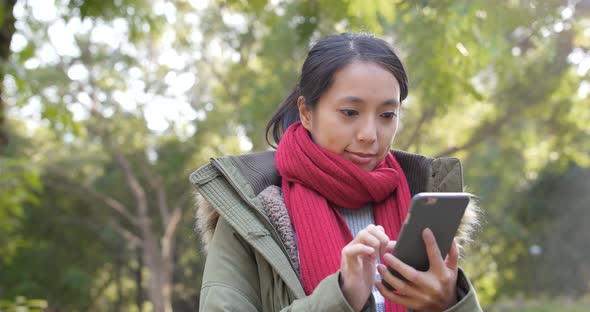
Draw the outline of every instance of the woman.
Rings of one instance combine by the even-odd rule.
[[[427,229],[423,234],[430,261],[430,269],[426,272],[417,271],[390,255],[407,211],[412,194],[422,191],[462,191],[460,166],[455,159],[433,159],[401,152],[390,152],[398,126],[400,107],[408,92],[406,73],[400,60],[385,41],[366,34],[343,34],[324,37],[312,47],[303,65],[299,82],[266,127],[278,144],[276,153],[271,152],[215,159],[190,175],[198,191],[198,225],[208,251],[199,306],[204,311],[380,311],[481,311],[475,293],[468,280],[458,268],[459,249],[454,242],[447,258],[443,260],[431,232]],[[387,271],[386,266],[397,269],[408,281],[396,278]],[[382,278],[398,290],[389,292],[381,282]]]

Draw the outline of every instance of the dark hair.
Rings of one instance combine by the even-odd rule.
[[[266,138],[269,145],[274,146],[269,140],[271,130],[274,141],[278,144],[284,131],[292,124],[299,120],[299,113],[297,105],[298,96],[304,96],[306,105],[310,110],[314,110],[321,95],[331,86],[334,74],[340,69],[357,60],[372,62],[377,64],[393,74],[400,86],[400,103],[407,97],[408,89],[408,79],[403,65],[391,46],[385,41],[369,34],[359,33],[345,33],[337,35],[332,35],[322,38],[313,45],[304,61],[298,82],[291,94],[283,100],[280,106],[266,126]]]

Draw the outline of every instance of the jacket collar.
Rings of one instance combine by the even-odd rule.
[[[244,191],[251,192],[255,196],[271,185],[275,185],[280,187],[281,178],[276,168],[274,157],[275,152],[273,151],[248,154],[239,156],[229,156],[218,158],[219,166],[237,169],[240,173],[244,180],[249,185],[249,189]],[[429,157],[411,153],[395,150],[390,151],[396,158],[406,176],[410,190],[412,196],[419,192],[423,192],[431,188],[432,170],[434,159]]]

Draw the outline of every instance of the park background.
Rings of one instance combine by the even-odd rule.
[[[585,311],[590,303],[590,97],[590,0],[420,0],[406,1],[384,0],[218,0],[0,0],[0,311],[39,311],[197,311],[204,258],[194,226],[193,191],[187,176],[211,157],[266,150],[264,128],[267,120],[292,88],[311,42],[324,35],[349,31],[371,32],[393,44],[403,59],[410,78],[410,95],[403,105],[402,124],[393,147],[430,156],[461,157],[468,191],[479,195],[484,219],[462,263],[486,311]]]

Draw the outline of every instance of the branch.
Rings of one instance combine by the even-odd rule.
[[[128,220],[132,225],[137,226],[139,225],[138,219],[132,214],[129,211],[124,204],[113,198],[104,194],[89,186],[82,184],[76,183],[70,179],[70,178],[63,174],[54,170],[50,170],[49,172],[54,175],[58,177],[68,186],[66,190],[71,192],[74,191],[81,194],[86,195],[90,195],[94,198],[99,201],[116,211]]]
[[[421,117],[419,121],[417,123],[415,128],[410,137],[401,149],[401,150],[406,151],[410,147],[420,134],[420,131],[423,125],[433,117],[434,117],[434,110],[429,110],[425,112],[424,112]]]
[[[148,213],[148,208],[146,196],[144,188],[140,184],[138,179],[133,172],[131,165],[127,158],[122,153],[117,144],[113,143],[111,139],[111,134],[109,130],[105,129],[96,129],[96,133],[104,142],[110,155],[114,158],[116,163],[123,173],[125,180],[135,199],[140,219],[145,219],[140,222],[145,223]],[[92,116],[107,123],[107,119],[103,115],[98,109],[98,100],[95,92],[92,92],[92,106],[89,111]],[[94,78],[90,74],[89,80],[94,87]],[[141,224],[143,227],[145,224]]]
[[[234,92],[231,91],[231,84],[224,76],[221,72],[217,71],[214,66],[214,62],[210,61],[204,53],[202,56],[203,63],[206,64],[209,69],[215,78],[222,83],[225,87],[224,89],[231,100],[236,107],[240,107],[240,99],[239,95]]]
[[[136,235],[130,231],[122,227],[116,222],[113,220],[111,220],[110,224],[116,232],[117,232],[129,243],[129,247],[132,249],[136,247],[136,246],[140,246],[143,247],[143,241]]]
[[[110,130],[102,129],[96,129],[96,135],[101,138],[109,154],[114,158],[115,162],[121,170],[127,185],[131,191],[136,203],[137,218],[136,225],[141,231],[141,236],[144,241],[144,246],[149,249],[154,246],[154,239],[151,227],[151,222],[148,210],[148,204],[145,191],[138,179],[133,172],[130,162],[124,155],[119,148],[116,143],[112,142]],[[94,89],[91,95],[93,100],[91,104],[90,115],[105,123],[109,122],[98,109],[99,102]],[[95,84],[94,77],[90,74],[89,80],[94,87]]]
[[[130,163],[117,146],[111,142],[108,132],[107,134],[100,135],[105,142],[112,157],[114,157],[115,161],[119,167],[122,171],[126,182],[132,193],[135,199],[140,217],[147,217],[147,203],[146,194],[144,189],[139,182],[133,171]]]
[[[517,113],[521,109],[512,109],[506,111],[502,117],[497,119],[493,122],[485,125],[479,128],[471,138],[467,142],[462,145],[458,146],[454,146],[446,149],[439,153],[435,158],[448,156],[455,153],[459,151],[468,149],[480,143],[487,138],[491,137],[497,134],[502,126],[511,120]]]
[[[191,198],[192,193],[192,189],[190,188],[186,190],[184,191],[186,192],[182,193],[182,194],[174,205],[175,209],[179,209],[183,206],[184,206],[187,201]]]
[[[169,212],[165,187],[162,176],[154,174],[152,170],[142,160],[141,166],[143,171],[147,178],[148,183],[152,189],[156,192],[156,197],[160,215],[163,221],[163,224],[167,224],[169,220]]]
[[[172,256],[173,244],[173,239],[175,235],[177,228],[182,216],[183,207],[189,199],[191,194],[191,190],[187,189],[181,196],[174,207],[174,209],[170,219],[168,223],[166,223],[164,234],[161,241],[162,247],[162,256],[165,258]]]
[[[174,238],[176,231],[178,225],[181,219],[182,214],[182,210],[177,208],[173,212],[170,219],[169,223],[166,224],[166,228],[163,236],[161,240],[161,245],[162,247],[161,252],[164,259],[167,259],[172,256]]]
[[[66,217],[60,217],[60,219],[56,224],[58,226],[63,226],[67,227],[76,226],[84,228],[89,229],[98,235],[103,230],[103,226],[93,221],[98,216],[94,215],[89,218],[82,218],[64,216]],[[134,249],[139,246],[139,247],[143,247],[143,241],[138,237],[130,231],[124,228],[116,221],[111,219],[109,223],[113,228],[117,232],[129,243],[128,246],[130,249]],[[105,241],[105,243],[109,243]]]
[[[168,206],[167,202],[167,198],[164,184],[161,181],[161,177],[159,177],[156,192],[157,201],[159,210],[164,224],[168,223],[170,218]]]
[[[111,144],[106,135],[103,139],[104,139],[110,147],[111,152],[115,158],[116,162],[123,172],[127,184],[135,198],[138,217],[138,226],[141,230],[141,235],[144,241],[144,247],[150,254],[150,250],[156,245],[153,230],[151,227],[151,221],[148,210],[148,205],[146,195],[144,189],[140,184],[133,172],[130,164],[128,160],[118,148],[115,144]]]

